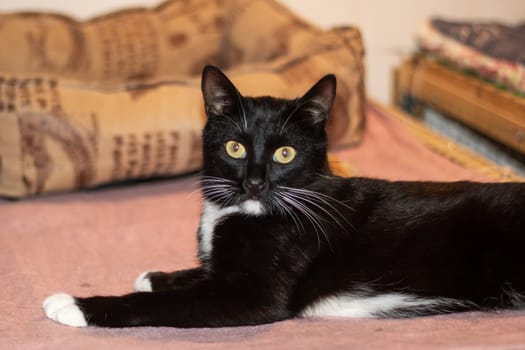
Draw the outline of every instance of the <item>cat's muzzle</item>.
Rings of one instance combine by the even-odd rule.
[[[262,192],[264,191],[266,187],[266,183],[263,179],[253,178],[252,179],[248,179],[243,182],[243,188],[248,198],[253,199],[260,199],[261,197]]]

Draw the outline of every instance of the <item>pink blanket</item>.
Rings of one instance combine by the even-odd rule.
[[[211,349],[285,348],[300,349],[312,348],[331,349],[429,349],[460,348],[525,349],[525,312],[508,312],[497,314],[472,313],[401,320],[339,319],[298,319],[261,326],[211,329],[138,328],[124,329],[75,329],[59,325],[45,318],[40,304],[49,293],[62,291],[81,296],[132,292],[132,284],[139,272],[152,269],[171,270],[195,266],[196,234],[200,208],[200,200],[193,177],[120,187],[111,187],[93,191],[54,195],[16,202],[0,201],[0,349],[161,349]],[[340,156],[351,163],[359,175],[374,176],[392,179],[417,179],[450,180],[460,179],[489,180],[483,174],[463,168],[432,152],[410,134],[396,121],[370,108],[368,112],[368,127],[363,144],[358,148],[341,152]]]

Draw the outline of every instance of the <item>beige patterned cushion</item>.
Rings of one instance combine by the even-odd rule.
[[[205,119],[200,91],[200,72],[205,64],[216,64],[225,70],[243,94],[297,97],[326,73],[333,72],[338,76],[338,98],[328,128],[331,148],[351,145],[359,142],[364,124],[363,49],[359,31],[353,27],[323,31],[301,20],[272,0],[170,0],[153,9],[128,9],[81,22],[60,15],[39,13],[0,14],[0,47],[9,47],[9,55],[0,55],[0,196],[19,197],[53,191],[83,188],[120,180],[176,175],[198,170],[201,164],[200,134]]]

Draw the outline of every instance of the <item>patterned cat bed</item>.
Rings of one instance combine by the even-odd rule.
[[[136,8],[112,13],[83,22],[56,14],[20,13],[0,15],[0,47],[9,48],[9,55],[0,55],[0,196],[19,197],[54,191],[84,188],[115,181],[182,174],[198,170],[201,164],[200,133],[205,119],[200,89],[200,72],[205,64],[214,64],[224,69],[245,95],[272,95],[291,98],[299,96],[324,74],[331,72],[338,76],[338,95],[328,129],[331,149],[358,144],[364,127],[364,89],[363,48],[360,33],[356,28],[340,28],[324,31],[298,18],[273,0],[170,0],[153,9]]]

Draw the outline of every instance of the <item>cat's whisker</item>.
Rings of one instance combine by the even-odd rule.
[[[332,218],[344,231],[347,227],[353,228],[353,226],[346,216],[341,213],[334,204],[341,205],[348,209],[353,211],[353,209],[347,205],[341,202],[336,199],[318,192],[308,190],[291,188],[290,187],[278,186],[285,189],[292,195],[299,197],[303,196],[302,199],[317,207]],[[348,225],[346,227],[333,215],[335,214],[344,221]],[[324,208],[323,205],[329,208],[330,210]],[[331,200],[335,204],[330,203]]]
[[[323,193],[310,190],[302,188],[297,188],[282,186],[278,186],[281,188],[288,190],[292,190],[294,191],[303,193],[307,195],[324,198],[329,201],[333,202],[342,206],[351,211],[355,212],[355,208],[354,208],[339,200]]]
[[[203,190],[199,187],[195,189],[188,193],[187,197],[185,198],[189,198],[197,194],[197,193],[201,193],[202,191]]]
[[[232,184],[235,183],[235,182],[229,179],[219,177],[209,176],[201,176],[200,180],[198,181],[201,183],[212,182],[216,182]]]
[[[214,184],[208,185],[208,184],[204,186],[203,185],[202,190],[213,189],[229,189],[233,186],[226,184]]]
[[[274,197],[275,201],[278,205],[278,208],[282,215],[289,215],[297,229],[299,233],[304,232],[306,232],[305,231],[304,227],[299,219],[295,213],[289,208],[287,204],[282,201],[279,197]]]
[[[202,191],[203,196],[209,198],[207,199],[212,199],[223,204],[225,204],[231,201],[231,198],[235,197],[236,192],[231,188],[227,187],[218,187],[216,188],[203,188]]]
[[[227,183],[226,181],[219,179],[203,179],[198,182],[202,184],[213,183]]]
[[[237,197],[237,193],[232,193],[231,196],[224,201],[223,204],[225,207],[230,205],[234,202],[236,201]]]
[[[203,196],[207,199],[212,200],[217,203],[225,207],[231,204],[236,199],[239,192],[239,189],[235,181],[225,178],[206,175],[202,175],[199,181],[201,186],[200,190]]]
[[[189,198],[193,196],[197,193],[200,192],[201,188],[200,184],[202,175],[202,171],[200,171],[188,177],[188,179],[194,180],[196,182],[189,185],[193,188],[194,187],[196,188],[194,189],[188,193],[186,198]]]
[[[313,226],[317,233],[318,226],[317,221],[315,218],[313,218],[309,212],[308,208],[301,203],[296,200],[296,199],[289,197],[286,193],[282,192],[277,192],[277,194],[281,197],[284,202],[288,204],[292,207],[296,209],[306,217],[313,225]],[[314,221],[316,222],[312,222],[312,218]]]
[[[290,187],[282,186],[278,186],[284,189],[290,193],[295,193],[296,196],[303,196],[308,197],[312,204],[320,209],[326,214],[330,216],[343,230],[347,230],[349,228],[353,229],[354,228],[352,224],[345,215],[343,215],[339,209],[335,206],[337,205],[341,206],[351,211],[355,211],[355,209],[340,201],[336,199],[325,194],[309,190]],[[335,214],[340,218],[346,223],[346,227],[333,215]],[[324,208],[323,209],[323,205],[329,208],[328,209]],[[304,200],[307,201],[306,197]]]
[[[320,238],[319,233],[321,233],[324,237],[331,249],[333,250],[328,235],[327,235],[325,226],[322,223],[322,218],[318,214],[313,211],[306,205],[302,203],[295,198],[289,196],[289,193],[284,192],[280,190],[279,194],[283,199],[286,202],[303,214],[312,224],[313,227],[318,239],[318,244],[320,248]]]
[[[227,190],[221,189],[217,189],[215,190],[211,190],[203,191],[202,193],[205,198],[219,197],[223,197],[232,195],[232,192]]]
[[[212,182],[208,183],[203,183],[202,186],[203,189],[212,187],[213,188],[221,187],[224,188],[237,188],[237,186],[233,184],[235,183],[216,182]]]
[[[340,226],[344,231],[345,227],[330,211],[326,209],[321,205],[315,202],[315,200],[312,200],[294,193],[289,193],[289,195],[299,200],[301,200],[314,206],[320,210],[328,216],[339,226]],[[334,207],[328,204],[333,210],[337,212]]]
[[[325,174],[321,173],[316,173],[316,176],[331,180],[335,178],[337,177],[335,176],[330,174],[330,175]]]
[[[227,188],[207,188],[202,190],[202,193],[206,195],[219,194],[226,194],[233,193],[233,191]]]

